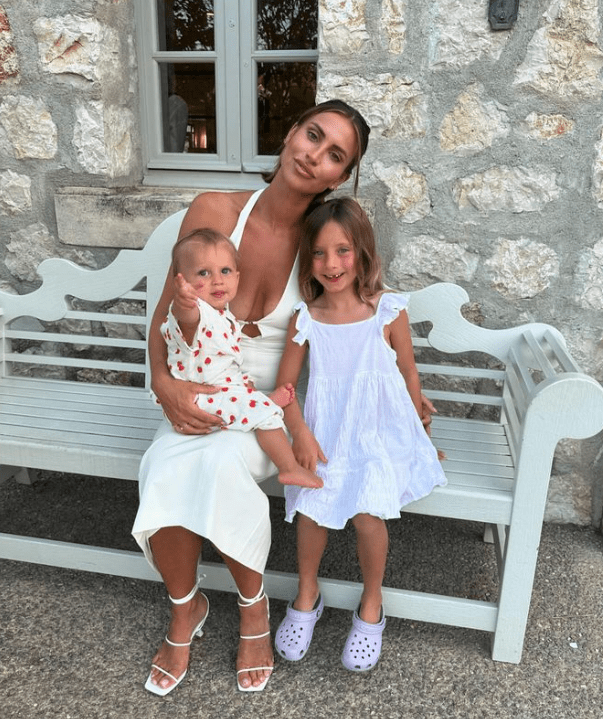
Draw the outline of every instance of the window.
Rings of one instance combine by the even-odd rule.
[[[136,14],[142,105],[142,128],[147,167],[151,171],[198,170],[237,173],[256,173],[273,164],[273,157],[287,131],[300,112],[314,103],[316,79],[318,0],[150,0],[137,0]]]

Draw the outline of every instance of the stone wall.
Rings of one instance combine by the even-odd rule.
[[[601,6],[599,0],[522,0],[514,28],[494,33],[487,23],[488,0],[320,0],[319,100],[337,96],[359,107],[372,126],[371,143],[362,167],[360,196],[375,222],[389,284],[411,290],[442,279],[465,285],[473,301],[472,315],[491,328],[538,320],[556,325],[567,337],[571,350],[585,370],[603,382],[603,135]],[[120,246],[136,247],[160,218],[188,203],[196,191],[142,188],[143,166],[140,137],[133,0],[0,0],[0,287],[10,291],[27,291],[37,284],[35,266],[47,256],[62,255],[93,268],[105,264]],[[600,524],[603,501],[603,454],[601,437],[582,442],[564,442],[557,453],[547,516],[552,521]]]

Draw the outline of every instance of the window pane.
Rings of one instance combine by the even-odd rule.
[[[257,0],[257,50],[317,49],[318,0]]]
[[[163,148],[164,152],[217,153],[216,137],[215,80],[214,67],[211,63],[182,64],[161,64],[162,90]]]
[[[276,154],[286,134],[301,112],[315,104],[316,80],[316,63],[258,63],[258,126],[259,130],[258,145],[259,155]]]
[[[159,50],[164,51],[201,51],[214,49],[214,23],[213,0],[157,0],[157,6],[159,37]]]

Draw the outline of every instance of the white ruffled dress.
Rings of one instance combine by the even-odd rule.
[[[326,324],[313,320],[304,301],[298,304],[297,333],[293,340],[299,344],[309,342],[310,376],[304,411],[305,419],[328,459],[328,463],[318,463],[317,474],[325,481],[322,489],[309,489],[290,486],[285,488],[287,521],[291,521],[297,511],[323,526],[340,530],[355,514],[366,513],[384,519],[397,518],[405,505],[429,494],[434,487],[447,483],[434,446],[425,431],[407,390],[404,379],[396,364],[396,354],[384,339],[384,327],[395,320],[408,303],[407,297],[396,293],[384,293],[379,300],[375,314],[367,320],[346,324]]]

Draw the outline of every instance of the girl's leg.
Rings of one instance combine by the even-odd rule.
[[[378,623],[381,618],[382,594],[382,587],[388,551],[388,531],[384,521],[371,515],[365,514],[359,514],[352,519],[357,535],[357,549],[364,586],[359,613],[360,618],[367,623]]]
[[[162,577],[169,595],[176,599],[185,597],[195,585],[198,560],[201,552],[202,538],[182,527],[166,527],[157,531],[149,540],[154,562]],[[171,641],[177,643],[187,643],[191,638],[192,632],[207,611],[206,599],[198,592],[191,601],[181,605],[171,604],[171,619],[167,634]],[[164,641],[152,662],[177,678],[187,669],[190,651],[189,646],[175,647]],[[151,681],[163,688],[167,688],[175,682],[157,669],[151,669]]]
[[[268,669],[257,669],[257,667],[272,667],[274,663],[270,634],[256,639],[240,639],[236,665],[237,671],[248,668],[252,668],[250,672],[238,674],[238,680],[242,687],[260,686],[272,672]],[[260,601],[249,606],[239,606],[240,614],[240,635],[244,637],[262,635],[270,630],[269,621],[268,598],[264,598]],[[263,579],[262,574],[252,570],[226,555],[222,555],[225,562],[234,579],[240,594],[247,599],[251,599],[257,596],[261,590]]]
[[[293,605],[294,609],[301,611],[311,611],[314,607],[319,594],[318,575],[320,563],[326,547],[328,536],[328,530],[306,516],[298,513],[297,526],[297,551],[299,582],[297,597]]]

